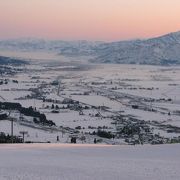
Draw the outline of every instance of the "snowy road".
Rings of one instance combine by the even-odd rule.
[[[111,180],[139,180],[143,179],[150,180],[180,180],[180,145],[142,146],[127,146],[83,145],[55,144],[30,144],[28,145],[0,145],[0,180]]]

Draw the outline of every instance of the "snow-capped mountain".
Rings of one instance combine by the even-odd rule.
[[[144,40],[124,41],[106,43],[104,42],[93,42],[82,40],[84,41],[51,41],[40,39],[22,39],[16,40],[0,41],[0,49],[12,50],[33,51],[49,51],[66,56],[90,56],[92,62],[101,63],[110,63],[133,64],[144,64],[163,65],[180,64],[180,32],[175,32],[159,37]]]
[[[30,38],[26,38],[24,39],[8,40],[4,41],[0,41],[0,50],[11,50],[30,51],[48,51],[55,52],[55,53],[67,56],[78,56],[94,54],[94,51],[102,42],[95,41],[95,42],[83,40],[75,41],[71,41],[51,40],[47,40]]]
[[[159,37],[146,40],[125,41],[121,42],[105,43],[107,44],[100,45],[98,50],[97,51],[97,57],[93,60],[94,62],[115,63],[120,63],[131,64],[129,63],[138,64],[150,64],[159,65],[176,64],[180,64],[180,32],[175,32],[177,33],[172,33]]]

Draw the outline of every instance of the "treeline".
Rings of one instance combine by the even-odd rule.
[[[17,110],[22,114],[26,116],[29,116],[34,117],[34,123],[46,125],[51,126],[56,125],[53,121],[49,120],[48,121],[45,115],[46,114],[43,114],[37,111],[31,107],[27,108],[23,107],[22,106],[20,103],[4,102],[0,102],[0,109],[7,110]]]
[[[11,143],[12,141],[12,137],[8,134],[7,136],[5,133],[1,132],[0,135],[0,144],[5,143]],[[16,136],[13,136],[13,143],[22,143],[23,141],[21,140],[23,139]]]
[[[29,116],[34,117],[34,123],[46,125],[53,126],[54,124],[54,126],[56,125],[53,121],[49,120],[47,120],[45,114],[41,114],[40,112],[36,111],[31,107],[27,108],[22,107],[20,110],[20,113],[24,114],[25,116]]]
[[[3,120],[7,118],[7,114],[3,113],[5,114],[0,114],[0,120]]]
[[[29,64],[25,61],[21,60],[8,57],[0,56],[0,65],[16,65]]]
[[[109,132],[102,130],[98,130],[96,133],[95,131],[91,134],[96,135],[103,138],[112,139],[113,138],[114,140],[115,136],[115,135],[110,132]]]
[[[20,103],[4,102],[0,102],[0,109],[7,110],[20,110],[22,107]]]

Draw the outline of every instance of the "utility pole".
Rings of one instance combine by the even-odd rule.
[[[60,82],[61,84],[60,80],[58,83],[58,87],[57,94],[59,97],[60,93]]]
[[[151,93],[150,104],[151,112],[152,110],[152,100],[153,102],[152,95],[152,89],[151,87]]]
[[[13,117],[11,120],[11,142],[13,145]]]
[[[34,98],[33,105],[34,106],[33,109],[36,110],[36,103]]]
[[[62,129],[62,139],[64,134],[65,133],[63,127]]]

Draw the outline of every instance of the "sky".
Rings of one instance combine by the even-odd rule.
[[[0,39],[7,39],[27,37],[33,37],[50,39],[73,40],[100,40],[107,41],[126,40],[140,38],[149,38],[180,30],[180,0],[0,0]]]

